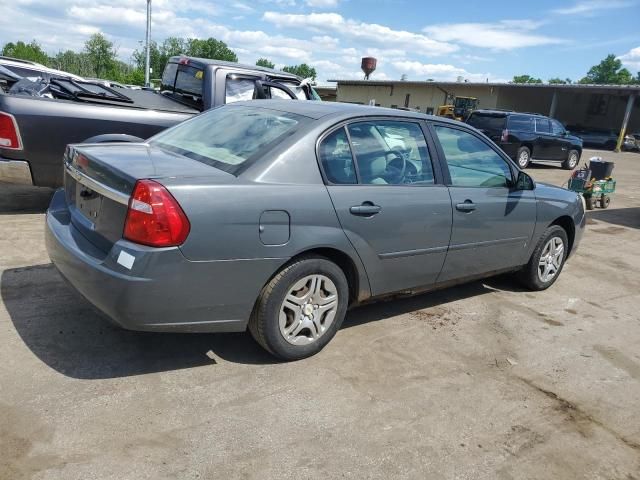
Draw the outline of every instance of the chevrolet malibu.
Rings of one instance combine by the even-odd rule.
[[[510,271],[531,290],[545,290],[557,280],[565,262],[578,245],[586,222],[581,197],[564,189],[535,182],[486,137],[466,124],[416,113],[345,104],[267,100],[235,103],[212,110],[163,132],[144,143],[71,145],[64,156],[65,186],[54,194],[46,216],[46,243],[51,260],[70,284],[118,325],[131,330],[197,332],[236,332],[248,329],[260,345],[277,357],[291,361],[315,354],[329,342],[339,328],[349,307],[367,300],[399,293],[426,291]]]

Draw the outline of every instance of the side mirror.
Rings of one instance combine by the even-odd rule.
[[[528,190],[535,190],[535,183],[532,177],[522,171],[518,171],[517,180],[516,179],[515,189],[523,191]]]

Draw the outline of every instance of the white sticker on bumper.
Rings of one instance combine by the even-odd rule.
[[[121,265],[130,270],[131,270],[135,260],[135,257],[132,255],[123,250],[122,250],[119,255],[117,261],[117,263]]]

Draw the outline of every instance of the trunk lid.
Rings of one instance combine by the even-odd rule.
[[[114,243],[122,238],[129,200],[137,179],[153,179],[162,184],[162,178],[191,177],[208,177],[212,183],[228,183],[234,181],[236,177],[223,171],[177,154],[145,144],[111,144],[69,145],[64,160],[65,165],[64,186],[66,199],[71,216],[71,221],[78,231],[106,255]]]

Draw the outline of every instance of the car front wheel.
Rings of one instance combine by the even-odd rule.
[[[519,280],[528,288],[535,291],[547,289],[556,281],[564,265],[568,251],[568,239],[566,231],[561,227],[557,225],[552,225],[545,232],[540,239],[527,265],[525,265],[519,273]]]
[[[345,315],[349,299],[349,290],[347,280],[342,270],[334,263],[323,257],[303,257],[284,267],[262,290],[249,322],[249,329],[252,335],[261,346],[278,358],[285,360],[297,360],[311,356],[320,351],[333,337],[341,325]]]
[[[576,150],[570,150],[568,154],[567,159],[563,162],[562,166],[564,169],[571,170],[575,169],[578,163],[580,158],[580,153]]]

